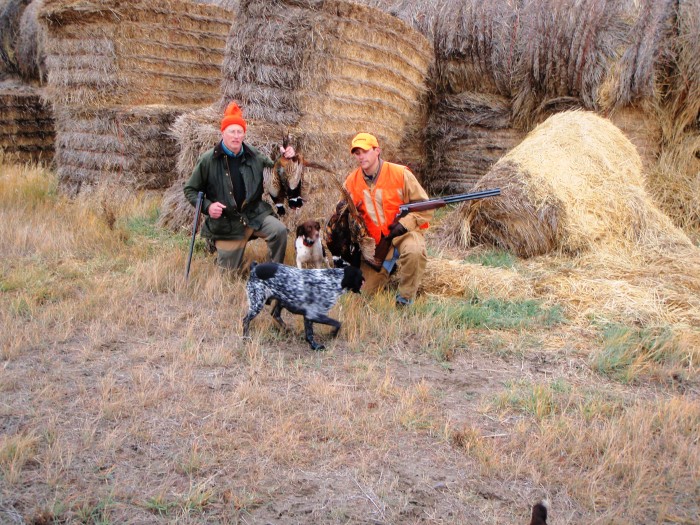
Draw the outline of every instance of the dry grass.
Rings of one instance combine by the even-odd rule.
[[[314,354],[302,340],[300,319],[285,313],[293,332],[280,333],[266,315],[254,320],[249,341],[242,340],[239,323],[245,304],[243,281],[220,274],[198,244],[188,284],[183,277],[188,238],[156,227],[159,200],[147,194],[117,193],[111,188],[97,189],[90,199],[70,200],[57,193],[57,175],[42,168],[0,164],[0,233],[5,243],[0,264],[0,392],[0,520],[12,522],[285,523],[526,523],[531,502],[547,494],[552,502],[552,523],[697,521],[698,415],[697,329],[679,324],[657,330],[621,311],[615,338],[595,321],[567,324],[551,314],[558,305],[576,310],[564,293],[541,302],[539,284],[568,264],[564,259],[540,260],[538,266],[515,259],[509,268],[490,268],[469,261],[461,278],[462,295],[478,296],[478,301],[462,301],[438,284],[440,271],[456,273],[450,261],[433,261],[426,285],[443,288],[421,296],[412,310],[395,310],[390,292],[371,298],[345,296],[331,313],[345,323],[338,339],[330,341],[323,326],[317,330],[329,351]],[[658,262],[680,289],[694,282],[679,268]],[[664,345],[650,343],[646,334],[620,336],[640,328],[668,336]],[[253,245],[251,257],[264,252],[264,246]],[[612,366],[612,353],[623,357]]]

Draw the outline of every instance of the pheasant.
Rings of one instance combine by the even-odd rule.
[[[307,160],[297,151],[293,157],[287,158],[277,153],[278,157],[275,162],[273,167],[264,171],[265,186],[277,209],[278,215],[285,215],[285,198],[290,209],[298,209],[303,205],[302,190],[304,168],[311,168],[320,169],[332,173],[330,169],[320,164]],[[287,148],[293,140],[288,132],[283,138],[280,152]]]

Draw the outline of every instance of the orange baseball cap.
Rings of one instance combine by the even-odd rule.
[[[355,148],[360,148],[366,151],[379,146],[378,140],[374,135],[367,133],[358,133],[353,139],[351,145],[351,154]]]

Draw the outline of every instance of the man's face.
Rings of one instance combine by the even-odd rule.
[[[245,131],[239,124],[232,124],[226,127],[222,133],[222,139],[225,146],[231,151],[236,154],[240,152],[245,136]]]
[[[368,150],[364,150],[358,147],[353,150],[353,154],[355,157],[358,164],[366,174],[372,174],[376,173],[378,165],[380,152],[380,148],[372,148]]]

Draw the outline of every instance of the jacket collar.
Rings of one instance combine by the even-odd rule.
[[[213,158],[221,158],[226,154],[223,148],[223,144],[221,139],[214,148]],[[242,160],[247,160],[250,156],[251,151],[249,146],[244,142],[242,146],[243,150]]]

